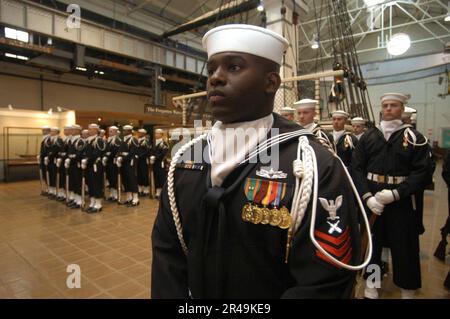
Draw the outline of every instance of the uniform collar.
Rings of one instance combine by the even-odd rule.
[[[86,139],[89,143],[90,142],[95,139],[98,135],[92,135],[94,136],[90,136]]]
[[[221,186],[226,177],[244,160],[248,153],[256,148],[259,143],[266,139],[269,131],[272,127],[274,122],[274,117],[272,113],[262,118],[252,121],[227,124],[217,121],[214,125],[208,137],[211,148],[210,156],[211,166],[211,182],[212,186]],[[245,147],[237,148],[236,136],[243,134],[249,138],[245,142]]]
[[[345,134],[345,128],[344,130],[340,130],[340,131],[333,130],[333,137],[335,142],[337,142],[340,138],[341,137]]]
[[[303,126],[303,127],[311,132],[314,130],[317,125],[317,124],[313,122],[311,123],[310,123],[306,125]]]
[[[124,138],[127,142],[132,136],[132,134],[131,134],[124,136]]]

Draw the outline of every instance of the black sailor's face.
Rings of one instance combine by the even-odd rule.
[[[249,121],[257,119],[269,114],[271,110],[267,110],[268,101],[271,93],[275,94],[277,87],[274,91],[271,85],[268,75],[274,72],[267,72],[267,60],[250,54],[231,52],[225,52],[216,54],[210,57],[207,63],[208,80],[207,84],[208,100],[211,102],[213,117],[225,123]]]

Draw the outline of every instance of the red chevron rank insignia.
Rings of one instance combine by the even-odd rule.
[[[330,235],[330,234],[317,230],[316,229],[314,233],[316,239],[319,244],[326,252],[330,254],[338,260],[348,265],[352,257],[352,252],[350,232],[350,228],[347,226],[345,230],[336,237]],[[328,258],[328,257],[318,250],[316,250],[316,256],[321,259],[330,264],[339,268],[341,267]]]

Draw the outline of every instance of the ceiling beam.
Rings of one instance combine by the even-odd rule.
[[[228,3],[222,6],[186,23],[180,25],[162,34],[163,39],[164,38],[179,34],[214,22],[220,19],[224,19],[235,15],[239,13],[245,12],[256,8],[259,4],[260,0],[249,0],[247,1],[240,0]]]

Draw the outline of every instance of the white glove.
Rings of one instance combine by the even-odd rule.
[[[46,156],[44,159],[44,163],[47,167],[49,164],[49,158]]]
[[[65,168],[67,169],[70,167],[70,163],[72,161],[68,158],[67,158],[64,163]]]
[[[155,163],[156,159],[156,157],[154,156],[150,156],[150,164],[154,165],[153,164]]]
[[[122,157],[118,157],[116,163],[119,168],[122,166],[123,158]]]
[[[105,157],[102,158],[102,162],[103,166],[105,166],[106,168],[108,160],[108,157],[105,156]]]
[[[56,161],[56,165],[58,168],[61,167],[62,161],[61,157],[60,159],[59,157]]]
[[[385,189],[381,191],[376,193],[375,196],[376,200],[380,203],[384,205],[390,204],[391,203],[395,201],[395,197],[393,191],[391,190]]]
[[[87,168],[87,161],[89,160],[85,159],[82,159],[81,163],[81,167],[83,170]]]
[[[377,200],[374,196],[371,196],[367,201],[366,203],[369,208],[374,214],[381,215],[384,209],[384,205]]]

